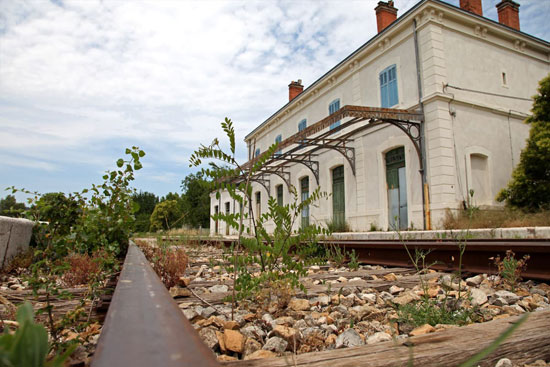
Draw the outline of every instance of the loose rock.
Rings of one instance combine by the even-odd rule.
[[[351,347],[358,346],[364,344],[363,341],[357,331],[353,329],[348,329],[341,334],[340,334],[336,340],[336,348]]]

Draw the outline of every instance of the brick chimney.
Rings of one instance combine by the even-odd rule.
[[[460,0],[460,8],[467,11],[483,16],[482,5],[482,0]]]
[[[300,94],[303,90],[302,80],[298,78],[298,81],[293,81],[288,85],[289,89],[289,101],[291,101]]]
[[[520,5],[511,0],[503,0],[496,5],[498,12],[499,23],[500,23],[520,31],[519,13],[519,9]]]
[[[380,1],[375,9],[377,21],[378,34],[379,33],[397,19],[397,11],[398,9],[394,7],[394,1],[390,0],[387,2]]]

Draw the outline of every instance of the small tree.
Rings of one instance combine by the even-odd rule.
[[[153,231],[163,230],[167,230],[171,229],[174,225],[181,221],[182,215],[176,200],[165,200],[156,205],[150,219],[150,230]]]
[[[512,175],[512,179],[509,183],[507,188],[501,190],[497,197],[497,201],[506,201],[509,205],[530,210],[534,210],[550,207],[550,201],[550,88],[550,74],[539,82],[538,95],[533,97],[534,101],[532,115],[526,119],[526,123],[531,125],[530,133],[526,146],[521,153],[520,160]]]
[[[211,187],[209,182],[204,177],[204,175],[201,171],[196,174],[188,174],[182,182],[181,187],[183,191],[182,200],[183,198],[183,209],[185,214],[184,222],[195,228],[200,226],[203,228],[208,228],[210,223],[209,221],[210,199],[210,191]]]
[[[22,203],[17,203],[15,196],[11,195],[7,195],[6,197],[0,200],[0,216],[17,217],[22,216],[22,212],[26,209],[25,205]]]

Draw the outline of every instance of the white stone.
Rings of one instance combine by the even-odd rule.
[[[392,339],[390,335],[384,332],[376,332],[376,333],[368,337],[366,343],[368,344],[372,344],[380,342],[391,341]]]
[[[350,328],[345,331],[337,337],[335,346],[336,348],[351,347],[358,346],[364,344],[363,341],[360,336],[357,332],[356,330]]]
[[[499,360],[495,366],[496,367],[513,367],[513,365],[510,359],[506,358],[503,358]]]
[[[266,342],[262,349],[272,351],[278,353],[283,353],[286,349],[288,345],[288,342],[283,339],[279,337],[270,337]]]
[[[488,301],[487,295],[482,291],[476,288],[471,288],[470,290],[470,294],[472,298],[471,302],[473,306],[480,306],[484,304]]]
[[[504,299],[507,303],[508,304],[514,304],[521,298],[514,293],[505,290],[501,290],[494,293],[496,297]]]
[[[209,288],[209,291],[212,293],[223,293],[228,292],[228,288],[229,289],[227,285],[219,284],[220,285],[215,285]]]

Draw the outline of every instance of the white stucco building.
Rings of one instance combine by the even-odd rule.
[[[353,231],[367,231],[373,226],[384,229],[392,227],[438,228],[447,208],[458,209],[468,200],[468,191],[474,190],[473,203],[478,206],[498,205],[494,199],[499,190],[507,185],[530,130],[523,121],[530,111],[539,80],[550,73],[550,43],[521,32],[519,24],[519,5],[509,0],[498,3],[499,23],[483,17],[481,0],[461,0],[460,8],[438,0],[422,0],[399,18],[393,2],[379,2],[376,11],[379,33],[304,90],[300,81],[289,84],[289,102],[246,136],[250,160],[278,140],[282,148],[254,183],[252,206],[255,213],[267,211],[267,196],[274,196],[286,204],[290,198],[288,186],[293,185],[300,195],[306,195],[320,185],[322,190],[332,194],[329,199],[310,209],[305,222],[345,221]],[[211,214],[218,211],[233,212],[239,209],[224,192],[219,199],[212,195]],[[211,222],[211,233],[232,234],[223,223]]]

